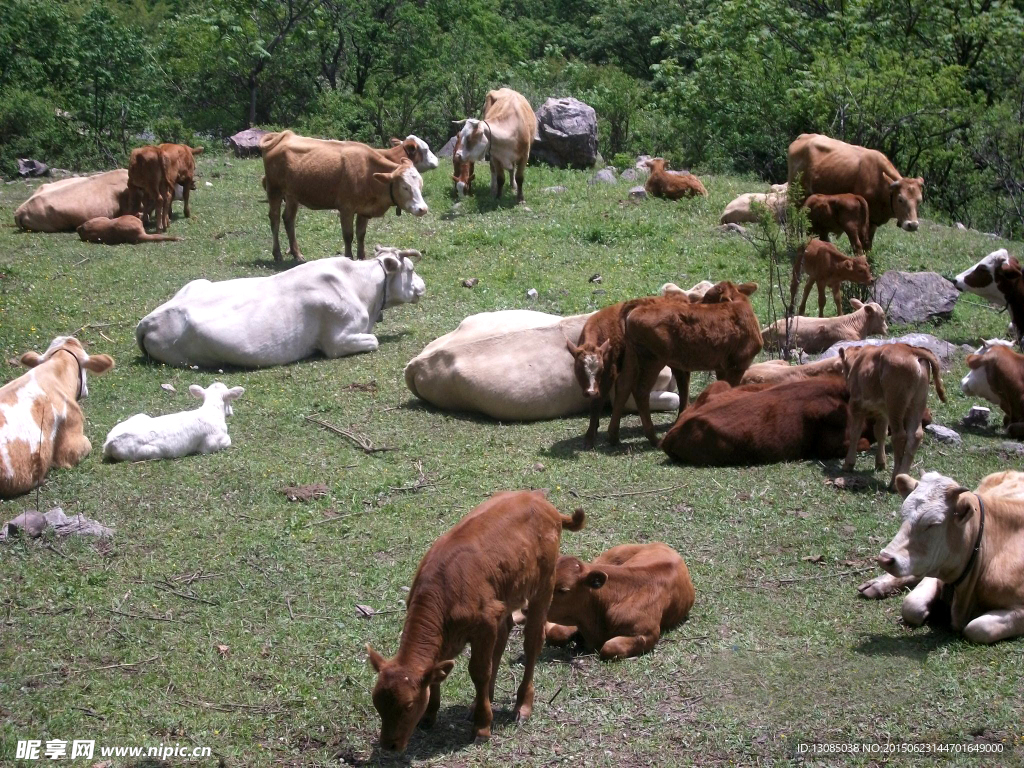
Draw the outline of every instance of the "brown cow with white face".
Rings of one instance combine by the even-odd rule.
[[[988,644],[1024,635],[1024,472],[1008,471],[987,475],[973,492],[937,472],[926,472],[919,481],[906,474],[897,475],[896,486],[903,498],[901,529],[876,558],[886,574],[860,585],[859,590],[863,597],[881,599],[897,592],[901,587],[918,584],[903,601],[902,618],[908,625],[919,626],[944,603],[949,606],[952,626],[973,642]]]

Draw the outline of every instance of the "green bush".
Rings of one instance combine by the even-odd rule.
[[[71,132],[68,118],[59,116],[57,106],[50,99],[16,88],[8,88],[0,91],[0,173],[11,177],[17,172],[17,158],[33,158],[51,165],[69,164],[68,146],[71,142]]]

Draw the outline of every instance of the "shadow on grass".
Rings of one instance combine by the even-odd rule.
[[[842,471],[842,464],[836,460],[822,466],[822,473],[836,485],[840,485],[842,490],[853,493],[869,493],[888,492],[888,477],[891,472],[892,458],[890,455],[888,467],[884,471],[878,470],[883,473],[882,479],[876,477],[873,470],[867,470],[848,472]],[[872,455],[868,460],[873,465],[874,459]],[[836,484],[839,479],[844,481],[840,484]]]
[[[278,261],[271,258],[262,258],[238,260],[234,262],[233,266],[256,268],[269,270],[277,272],[283,272],[305,262],[299,262],[289,257]]]
[[[425,760],[446,755],[452,755],[474,744],[473,733],[473,725],[469,705],[451,704],[440,709],[435,724],[429,728],[416,728],[404,753],[396,754],[381,750],[375,743],[371,756],[362,765],[405,765],[417,760]],[[492,733],[499,734],[510,727],[515,728],[515,721],[512,709],[505,709],[503,705],[493,705]]]
[[[627,426],[620,427],[619,443],[613,446],[608,443],[606,430],[599,430],[593,449],[584,448],[584,434],[586,430],[586,422],[581,422],[580,434],[557,441],[547,448],[541,451],[541,455],[554,458],[574,458],[581,453],[594,453],[612,456],[618,456],[640,450],[659,451],[647,441],[641,425]],[[661,425],[655,424],[655,433],[664,433],[671,427],[673,422],[667,422]]]
[[[887,635],[875,634],[866,636],[852,650],[866,656],[880,656],[899,657],[922,661],[926,660],[931,653],[942,650],[946,646],[958,639],[958,635],[941,621],[929,622],[930,631],[918,630],[913,633],[897,635]]]

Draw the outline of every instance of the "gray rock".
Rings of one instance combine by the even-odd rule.
[[[626,168],[620,175],[620,179],[628,181],[637,181],[642,175],[634,168]]]
[[[38,177],[48,175],[49,171],[49,167],[44,163],[32,159],[24,158],[18,160],[18,175],[23,178],[30,177]]]
[[[1005,441],[1000,444],[999,449],[1000,452],[1011,455],[1024,455],[1024,444],[1012,441]]]
[[[885,273],[876,281],[873,291],[875,300],[884,307],[888,306],[887,314],[890,321],[900,324],[920,322],[927,320],[944,320],[950,317],[958,297],[959,293],[951,282],[937,273],[931,272],[912,273],[892,270]]]
[[[991,412],[990,408],[981,406],[972,406],[968,413],[963,417],[962,422],[964,426],[975,427],[983,427],[988,425],[989,419]]]
[[[653,158],[649,155],[638,155],[635,162],[635,169],[637,173],[644,177],[648,176],[650,172],[649,168],[646,167],[645,162]]]
[[[532,288],[526,292],[526,297],[532,300],[536,300],[539,295],[536,289]]]
[[[60,507],[56,507],[43,514],[35,510],[29,510],[0,526],[0,542],[10,538],[17,534],[22,534],[32,538],[40,537],[48,528],[52,528],[57,536],[83,535],[107,538],[113,536],[114,530],[103,525],[92,519],[79,515],[68,517]]]
[[[598,183],[613,184],[617,182],[616,170],[610,166],[599,171],[592,177],[588,180],[588,184],[593,185]]]
[[[448,140],[436,153],[437,157],[449,158],[453,157],[456,140],[457,136],[451,136]]]
[[[735,223],[727,223],[717,227],[718,231],[725,233],[734,233],[742,235],[746,235],[746,228],[739,224]]]
[[[961,231],[965,231],[968,229],[967,228],[964,224],[960,222],[956,222],[956,228]]]
[[[869,339],[858,341],[847,341],[837,342],[815,359],[824,359],[838,356],[840,348],[847,348],[868,345],[875,346],[894,343],[902,343],[927,349],[937,357],[943,370],[949,370],[958,356],[963,353],[959,346],[937,338],[929,334],[913,333],[894,338],[878,339]]]
[[[952,429],[933,423],[928,425],[925,429],[933,437],[941,443],[953,445],[962,445],[962,439],[960,435]]]
[[[629,198],[641,200],[646,199],[648,196],[647,192],[644,186],[635,186],[630,189],[628,194]]]
[[[247,157],[260,156],[261,152],[259,146],[260,140],[268,132],[263,130],[254,128],[250,128],[239,132],[235,134],[228,139],[228,145],[233,151],[236,157]]]
[[[545,193],[561,193],[567,191],[566,187],[559,185],[542,188],[541,191]]]
[[[574,98],[549,98],[536,112],[537,123],[536,138],[531,148],[531,158],[561,168],[585,169],[594,167],[597,161],[597,115],[592,107]]]

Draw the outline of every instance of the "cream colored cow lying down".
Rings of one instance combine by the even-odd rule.
[[[527,421],[561,417],[586,411],[589,405],[574,377],[572,355],[567,351],[566,338],[576,343],[589,314],[566,317],[529,310],[506,310],[476,314],[466,318],[457,329],[435,340],[406,365],[405,374],[407,386],[414,395],[442,409],[482,413],[498,420]],[[679,400],[670,372],[666,367],[661,373],[651,394],[651,410],[666,411],[677,409]],[[635,411],[635,404],[631,398],[626,407]]]

